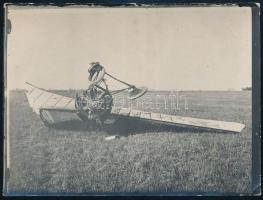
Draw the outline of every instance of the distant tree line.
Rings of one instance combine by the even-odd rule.
[[[241,89],[244,91],[251,91],[252,89],[252,87],[246,87]]]

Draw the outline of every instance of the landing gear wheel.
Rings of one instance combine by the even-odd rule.
[[[91,85],[95,85],[99,83],[103,80],[105,73],[105,68],[102,66],[97,62],[93,63],[91,63],[91,66],[88,71],[89,71],[90,75],[89,74],[89,78],[88,78],[91,83]]]
[[[48,115],[47,115],[45,110],[40,109],[40,115],[39,115],[41,119],[45,126],[49,127],[49,128],[53,126],[54,122],[52,118],[52,120],[50,119],[49,119]]]

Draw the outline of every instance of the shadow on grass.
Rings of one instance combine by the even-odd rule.
[[[141,134],[151,132],[159,132],[182,133],[209,133],[226,134],[222,131],[213,130],[209,130],[200,128],[186,127],[168,125],[152,123],[150,122],[139,120],[134,119],[120,118],[113,124],[109,124],[99,125],[95,123],[91,122],[87,122],[78,120],[64,121],[55,124],[49,127],[56,130],[82,131],[101,131],[105,132],[110,135],[116,135],[125,136],[137,134]]]

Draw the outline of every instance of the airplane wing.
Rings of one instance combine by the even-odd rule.
[[[55,123],[55,120],[51,113],[52,112],[62,112],[66,113],[66,112],[75,114],[76,113],[75,104],[75,99],[61,95],[53,93],[41,88],[39,88],[29,83],[26,83],[26,95],[30,106],[33,110],[44,122],[46,121],[51,124]]]
[[[120,116],[126,118],[130,118],[137,119],[149,122],[166,125],[172,125],[181,127],[185,127],[200,128],[204,130],[214,130],[232,132],[241,132],[245,125],[240,123],[232,122],[221,121],[196,118],[179,116],[163,114],[159,113],[140,111],[141,110],[136,110],[129,108],[113,107],[111,113],[116,116]]]
[[[25,83],[27,84],[27,89],[26,95],[30,105],[35,113],[39,115],[41,109],[52,110],[74,112],[76,111],[75,106],[75,99],[61,95],[53,93],[41,88],[39,88],[29,83]]]

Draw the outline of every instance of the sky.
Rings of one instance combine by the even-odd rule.
[[[151,89],[162,90],[226,90],[230,89],[239,90],[244,87],[251,86],[252,53],[251,48],[251,10],[247,7],[191,7],[149,8],[61,8],[9,7],[8,17],[11,21],[12,29],[7,40],[7,89],[25,89],[24,82],[29,82],[46,89],[85,89],[88,85],[88,71],[89,63],[97,61],[106,68],[107,72],[123,80],[138,86],[145,86]],[[111,90],[122,87],[108,79]]]

